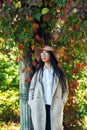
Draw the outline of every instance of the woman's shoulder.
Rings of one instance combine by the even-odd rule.
[[[62,67],[58,66],[56,72],[58,72],[60,75],[63,74],[61,75],[66,77],[66,73],[64,69]]]
[[[33,75],[32,78],[39,77],[39,76],[41,72],[41,70],[36,70]]]

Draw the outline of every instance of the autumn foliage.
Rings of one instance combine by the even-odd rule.
[[[37,65],[34,54],[34,51],[37,46],[52,45],[57,51],[58,49],[59,59],[59,66],[60,66],[66,71],[69,83],[69,90],[70,90],[68,103],[65,107],[64,125],[66,129],[67,130],[73,130],[73,129],[77,130],[81,130],[84,128],[83,127],[82,119],[86,118],[84,114],[82,118],[82,113],[80,113],[80,109],[79,107],[80,101],[78,102],[76,95],[78,95],[77,89],[79,91],[80,91],[78,88],[82,89],[81,84],[85,87],[85,82],[83,85],[81,80],[80,82],[82,70],[86,69],[87,71],[87,60],[86,56],[87,46],[87,2],[84,0],[77,0],[79,1],[71,0],[65,0],[61,1],[53,0],[47,1],[49,0],[41,1],[42,0],[34,1],[22,1],[5,0],[7,1],[2,0],[0,4],[0,37],[5,40],[4,41],[0,48],[3,52],[4,49],[6,51],[9,47],[9,52],[15,46],[19,48],[19,53],[15,53],[17,56],[16,61],[18,62],[22,62],[25,58],[25,54],[28,50],[32,60],[30,62],[27,67],[22,69],[22,73],[26,73],[27,72],[31,74],[32,74],[31,66],[35,67],[36,69]],[[31,81],[30,77],[25,77],[25,79],[24,79],[26,83]]]

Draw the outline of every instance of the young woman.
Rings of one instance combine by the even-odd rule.
[[[55,51],[53,47],[49,46],[45,46],[44,48],[36,48],[35,52],[35,56],[37,60],[39,63],[39,67],[35,74],[34,75],[31,81],[29,92],[29,98],[28,102],[30,106],[31,110],[31,116],[34,129],[35,130],[63,130],[63,124],[62,126],[63,118],[63,109],[65,104],[67,100],[68,94],[68,88],[66,76],[64,72],[58,65],[58,56],[57,51]]]

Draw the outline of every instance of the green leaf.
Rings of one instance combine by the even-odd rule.
[[[48,13],[49,12],[49,8],[44,8],[43,7],[42,12],[43,15]]]
[[[71,11],[73,11],[73,13],[77,13],[78,9],[77,11],[77,8],[75,8]]]
[[[40,9],[36,7],[37,8],[33,8],[32,11],[32,18],[38,20],[39,22],[41,15],[42,17],[41,9]]]

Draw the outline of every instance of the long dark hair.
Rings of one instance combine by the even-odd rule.
[[[50,60],[51,64],[53,67],[54,73],[58,76],[59,80],[62,85],[62,93],[64,93],[67,88],[66,81],[66,75],[64,71],[58,66],[58,62],[55,57],[53,53],[50,51],[49,50],[50,56]],[[38,70],[39,72],[40,68],[43,74],[43,70],[44,62],[40,59]]]

